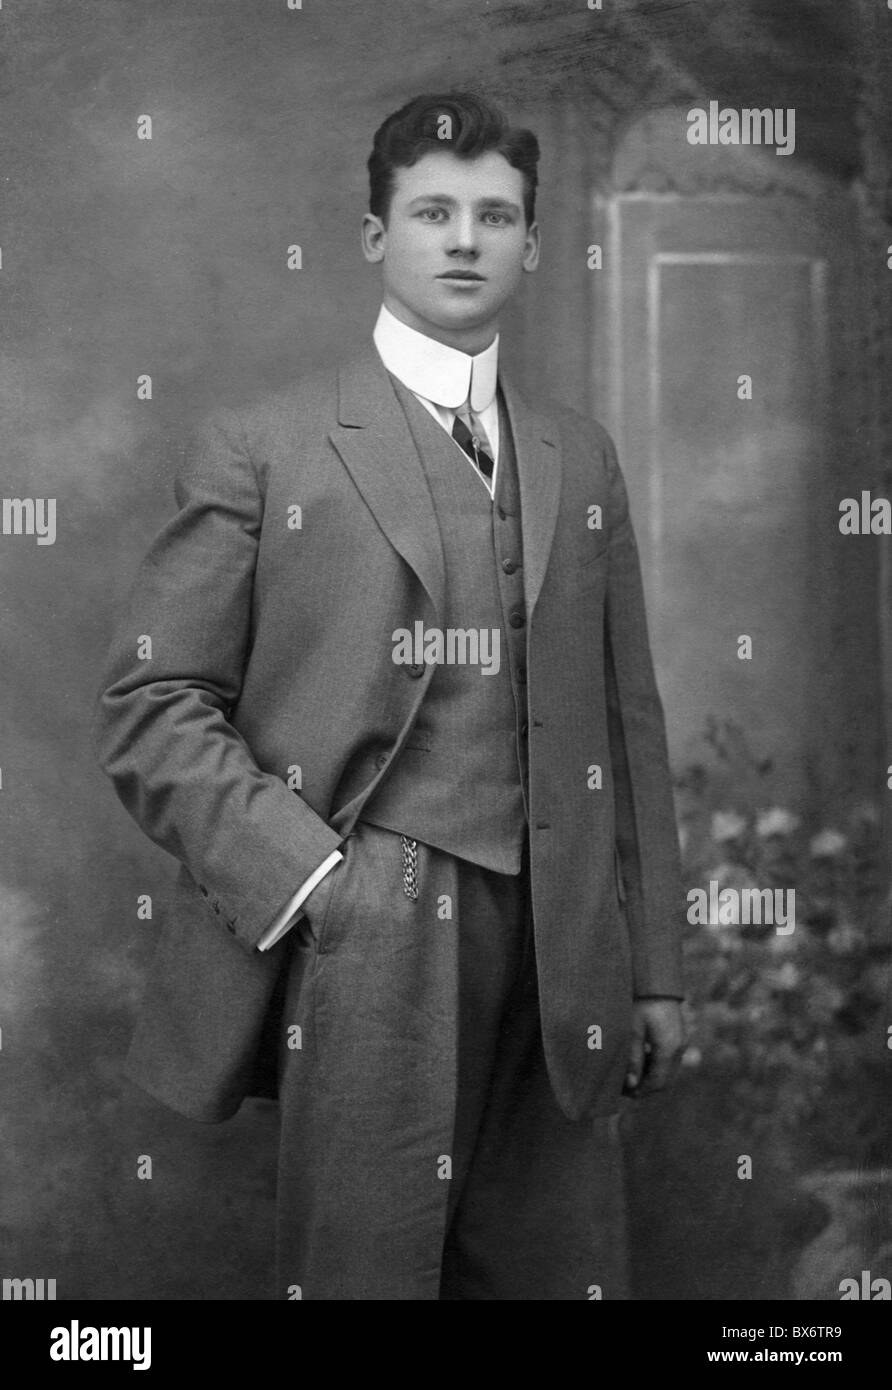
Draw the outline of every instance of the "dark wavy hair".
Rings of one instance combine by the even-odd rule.
[[[446,149],[457,156],[470,159],[491,151],[501,154],[523,177],[525,218],[528,226],[534,221],[539,146],[535,135],[527,129],[510,126],[503,112],[494,104],[468,91],[418,95],[386,118],[376,132],[368,165],[370,181],[370,212],[386,222],[393,192],[395,169],[413,165],[426,154]],[[437,135],[444,115],[451,119],[451,137],[447,142]]]

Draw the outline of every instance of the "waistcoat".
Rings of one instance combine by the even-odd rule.
[[[385,779],[363,810],[361,819],[399,832],[500,873],[519,873],[526,829],[527,761],[526,636],[519,484],[509,418],[500,395],[500,442],[494,499],[459,446],[405,386],[393,380],[419,453],[432,496],[444,553],[446,585],[442,650],[410,738]],[[405,625],[414,635],[417,615],[411,614]]]

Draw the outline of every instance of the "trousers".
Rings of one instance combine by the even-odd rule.
[[[404,893],[400,835],[360,821],[347,841],[322,921],[302,922],[292,929],[279,1070],[280,1139],[277,1184],[276,1298],[345,1299],[495,1300],[626,1298],[624,1178],[616,1117],[568,1120],[553,1097],[542,1048],[527,853],[520,875],[502,875],[418,843],[416,900]]]

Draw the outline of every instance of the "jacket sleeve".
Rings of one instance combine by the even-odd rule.
[[[683,904],[677,833],[662,706],[653,670],[637,546],[630,518],[627,494],[611,439],[602,434],[609,485],[608,511],[610,531],[604,641],[608,726],[615,795],[616,843],[632,952],[633,986],[636,997],[657,995],[683,998],[684,992],[681,963],[681,931]]]
[[[253,581],[264,501],[237,416],[224,410],[198,430],[176,484],[177,515],[163,528],[140,568],[111,650],[95,720],[95,741],[99,761],[129,813],[151,839],[182,862],[223,923],[249,952],[295,891],[341,843],[341,839],[278,775],[261,769],[228,717],[239,697],[250,644]]]

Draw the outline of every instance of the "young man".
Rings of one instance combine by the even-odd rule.
[[[652,673],[635,542],[613,445],[601,427],[561,407],[533,410],[499,371],[499,313],[540,254],[534,211],[538,143],[478,97],[453,94],[418,97],[387,119],[375,135],[363,253],[382,270],[383,304],[369,348],[338,371],[322,372],[239,413],[223,411],[201,433],[177,485],[178,513],[151,549],[115,646],[99,716],[101,759],[128,811],[183,864],[127,1064],[131,1077],[189,1117],[220,1122],[256,1089],[263,1057],[276,1053],[281,1124],[276,1297],[322,1299],[583,1299],[621,1295],[621,1189],[613,1124],[621,1094],[659,1089],[670,1078],[682,1045],[677,846],[661,709]],[[143,637],[152,636],[151,660],[138,659]]]

